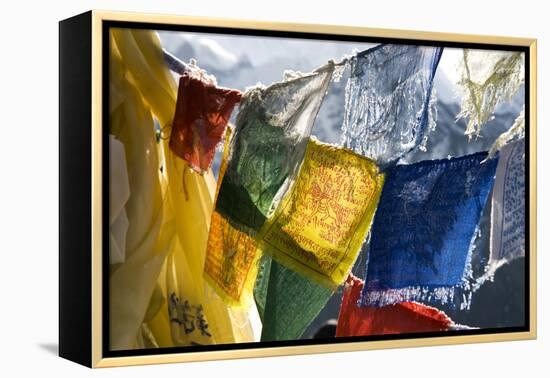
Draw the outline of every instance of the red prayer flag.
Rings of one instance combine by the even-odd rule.
[[[406,302],[380,307],[359,307],[358,303],[364,283],[361,279],[350,275],[345,283],[344,292],[337,325],[336,336],[360,336],[425,332],[444,331],[449,329],[454,323],[445,313],[435,308],[415,302]]]
[[[232,112],[235,106],[241,99],[241,91],[217,87],[198,78],[185,74],[180,77],[176,107],[169,144],[170,148],[174,154],[187,161],[190,167],[197,172],[202,173],[209,169],[214,156],[216,147],[221,140],[223,136]]]

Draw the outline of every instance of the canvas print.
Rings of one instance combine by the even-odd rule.
[[[229,348],[332,343],[490,332],[510,332],[526,327],[527,186],[526,51],[508,46],[478,46],[399,40],[243,33],[123,27],[108,27],[107,87],[108,137],[108,253],[105,257],[107,351],[175,352]]]

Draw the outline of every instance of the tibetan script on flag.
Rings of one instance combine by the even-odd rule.
[[[499,265],[506,261],[510,261],[525,255],[525,140],[521,139],[503,147],[500,152],[492,200],[491,241],[491,264]]]
[[[312,139],[308,144],[303,163],[294,186],[284,198],[272,217],[266,223],[260,236],[266,246],[266,251],[271,252],[276,260],[326,286],[333,288],[344,281],[355,260],[370,226],[378,201],[383,183],[383,176],[373,162],[348,150],[320,143]]]
[[[256,276],[258,251],[254,239],[245,233],[234,228],[231,224],[215,211],[212,216],[207,247],[207,255],[204,270],[205,278],[222,298],[227,302],[234,305],[247,305],[251,303],[252,291]]]

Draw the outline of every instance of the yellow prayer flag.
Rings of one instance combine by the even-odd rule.
[[[299,174],[292,188],[285,196],[278,207],[262,228],[259,235],[264,251],[269,252],[279,262],[321,284],[333,289],[343,283],[352,267],[371,224],[383,186],[384,176],[373,161],[349,150],[321,143],[312,138],[309,142]]]
[[[245,233],[236,229],[220,214],[214,211],[212,216],[204,272],[205,279],[216,291],[221,298],[228,304],[247,307],[252,301],[252,292],[256,276],[258,259],[260,253],[257,249],[255,240]]]

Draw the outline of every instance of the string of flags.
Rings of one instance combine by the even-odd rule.
[[[203,277],[229,307],[257,307],[262,322],[261,341],[298,339],[336,291],[344,287],[336,336],[358,336],[463,329],[442,312],[421,302],[453,302],[456,289],[474,291],[503,264],[525,255],[525,161],[524,136],[520,131],[505,139],[491,152],[404,164],[401,159],[417,149],[425,149],[429,133],[435,125],[433,82],[443,48],[384,44],[348,57],[343,64],[351,70],[345,93],[344,119],[340,146],[321,143],[310,134],[330,84],[339,71],[332,61],[307,74],[289,73],[281,82],[240,91],[224,88],[190,71],[182,72],[169,140],[169,149],[199,175],[209,171],[217,146],[225,144],[206,246]],[[466,135],[474,138],[500,102],[516,93],[522,81],[522,56],[502,54],[484,80],[468,76],[460,82],[471,94],[464,100],[460,116],[469,120]],[[491,207],[491,254],[484,276],[471,286],[472,255],[483,210]],[[362,250],[367,251],[362,279],[350,274]],[[465,49],[463,64],[471,69],[475,53]],[[178,298],[171,298],[174,315],[184,306]],[[229,124],[229,118],[239,103],[235,126]]]

